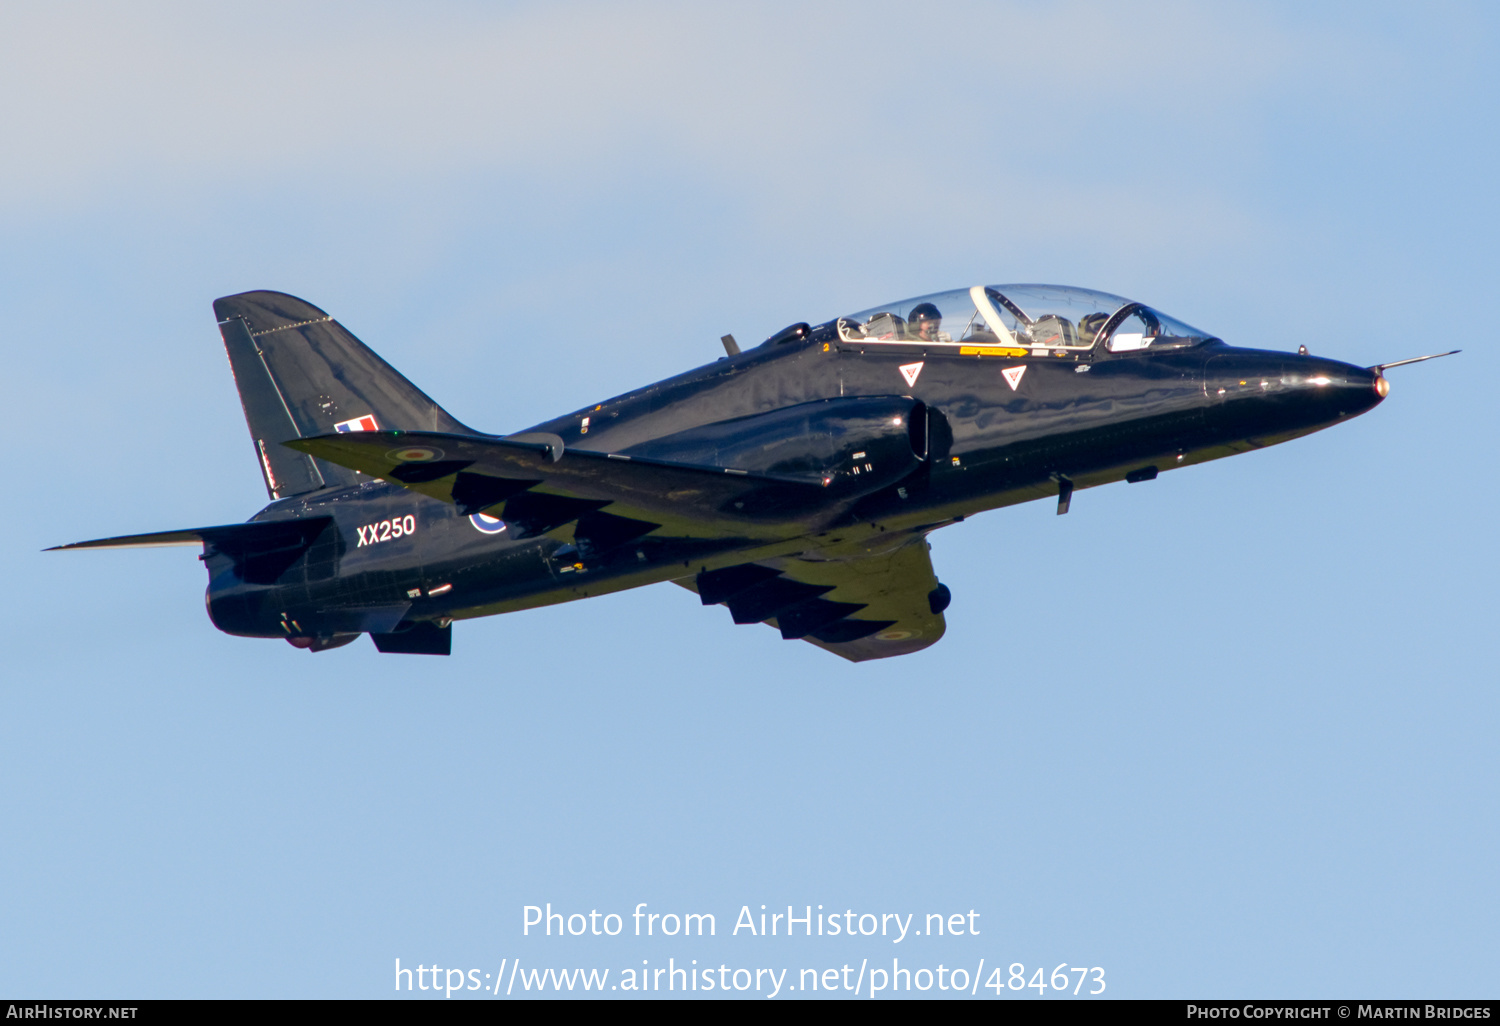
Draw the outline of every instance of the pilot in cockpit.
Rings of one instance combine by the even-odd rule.
[[[911,310],[908,321],[908,329],[913,340],[928,342],[944,342],[951,341],[951,337],[939,331],[942,319],[941,313],[935,305],[929,302],[922,302]]]
[[[1085,315],[1078,320],[1078,335],[1081,343],[1087,345],[1093,344],[1098,332],[1108,320],[1109,315],[1101,312],[1094,312]]]

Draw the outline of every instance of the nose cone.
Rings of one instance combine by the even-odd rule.
[[[1279,436],[1287,437],[1308,433],[1366,412],[1383,400],[1389,386],[1379,374],[1369,369],[1320,357],[1252,350],[1230,350],[1210,358],[1205,368],[1205,394],[1218,407],[1212,416],[1233,426],[1244,437]]]
[[[1321,410],[1331,420],[1357,416],[1379,404],[1388,390],[1388,385],[1378,373],[1367,368],[1310,356],[1290,356],[1284,366],[1285,385],[1312,410]]]

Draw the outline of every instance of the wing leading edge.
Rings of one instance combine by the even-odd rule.
[[[521,534],[539,534],[609,505],[609,515],[649,523],[664,535],[695,537],[781,537],[787,524],[802,522],[828,509],[829,495],[822,482],[635,456],[565,448],[557,436],[529,436],[538,440],[464,436],[431,432],[353,432],[287,441],[285,445],[458,506],[465,515],[482,512],[531,525]]]

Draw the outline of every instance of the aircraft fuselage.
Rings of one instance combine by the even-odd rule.
[[[370,628],[368,621],[340,620],[334,609],[409,608],[405,618],[443,622],[567,601],[802,551],[871,550],[984,511],[1122,480],[1144,481],[1166,471],[1288,440],[1363,413],[1382,400],[1382,382],[1377,371],[1314,356],[1234,348],[1215,340],[1163,351],[1034,353],[960,352],[955,346],[849,342],[832,321],[780,343],[773,342],[535,426],[520,435],[557,435],[567,449],[642,456],[671,455],[662,440],[708,425],[824,400],[861,396],[905,396],[923,403],[925,422],[912,444],[926,447],[913,470],[804,532],[778,539],[640,538],[609,547],[582,545],[569,524],[525,538],[503,520],[490,521],[388,481],[370,480],[273,502],[255,520],[329,516],[332,525],[272,582],[248,582],[230,555],[208,551],[210,615],[221,630],[247,636],[330,635]]]

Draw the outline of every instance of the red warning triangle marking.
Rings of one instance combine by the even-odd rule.
[[[914,385],[924,365],[924,361],[899,366],[899,370],[909,386]]]
[[[1002,373],[1005,379],[1013,391],[1017,390],[1021,379],[1026,369],[1026,365],[1022,365],[1015,367],[1002,369]]]

